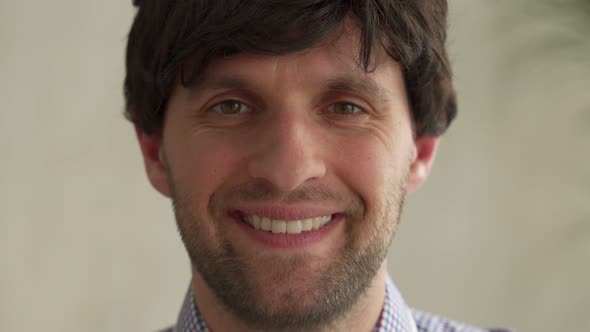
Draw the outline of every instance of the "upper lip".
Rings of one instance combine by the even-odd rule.
[[[235,209],[232,211],[245,215],[255,215],[259,217],[267,218],[277,220],[300,220],[312,218],[332,215],[339,212],[339,211],[333,208],[314,205],[261,205],[257,206],[242,206]]]

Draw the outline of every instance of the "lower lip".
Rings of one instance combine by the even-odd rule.
[[[266,247],[274,249],[294,249],[303,248],[320,242],[340,223],[343,218],[343,216],[339,214],[334,214],[330,222],[320,229],[311,231],[304,232],[297,234],[291,234],[281,233],[277,234],[270,232],[256,229],[238,217],[232,217],[236,222],[240,228],[244,230],[249,236]]]

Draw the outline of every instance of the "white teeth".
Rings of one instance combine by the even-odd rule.
[[[252,226],[256,229],[260,229],[261,223],[261,218],[257,216],[252,216],[251,218],[251,222]]]
[[[271,224],[271,220],[267,218],[263,218],[260,225],[260,229],[266,231],[271,231],[272,227]]]
[[[312,230],[313,224],[313,223],[312,219],[306,219],[302,221],[301,220],[302,227],[302,231],[307,231]]]
[[[312,225],[312,229],[315,230],[319,229],[321,226],[321,222],[320,218],[313,218],[312,223],[313,221]]]
[[[298,221],[291,221],[287,223],[286,224],[286,232],[289,234],[298,234],[302,232],[302,225],[301,221],[297,220]]]
[[[286,233],[286,228],[287,230],[286,223],[284,220],[279,220],[277,221],[273,221],[271,231],[272,229],[272,233],[278,234],[279,233]]]
[[[268,231],[277,234],[299,234],[303,232],[320,229],[332,220],[332,216],[327,216],[298,220],[275,220],[264,217],[260,217],[255,215],[249,215],[244,217],[244,220],[254,228],[258,230]]]

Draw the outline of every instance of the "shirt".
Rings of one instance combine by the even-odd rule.
[[[454,321],[422,311],[408,307],[402,297],[392,280],[388,277],[386,283],[386,292],[384,305],[381,314],[373,331],[376,332],[510,332],[509,330],[501,329],[484,329],[478,328]],[[160,332],[214,332],[209,329],[198,308],[194,300],[193,295],[192,288],[189,287],[175,326],[168,328]]]

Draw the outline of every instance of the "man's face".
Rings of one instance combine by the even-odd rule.
[[[362,297],[379,269],[384,269],[384,258],[396,228],[403,200],[407,192],[419,185],[425,175],[419,171],[420,147],[414,137],[401,67],[380,48],[374,50],[373,71],[367,73],[358,66],[358,31],[350,28],[340,35],[304,52],[282,56],[240,54],[212,61],[198,84],[187,88],[178,83],[171,94],[161,136],[140,137],[150,180],[159,191],[173,199],[178,226],[194,268],[223,305],[239,317],[256,326],[280,328],[326,323],[341,315]],[[156,146],[150,156],[149,144]]]

